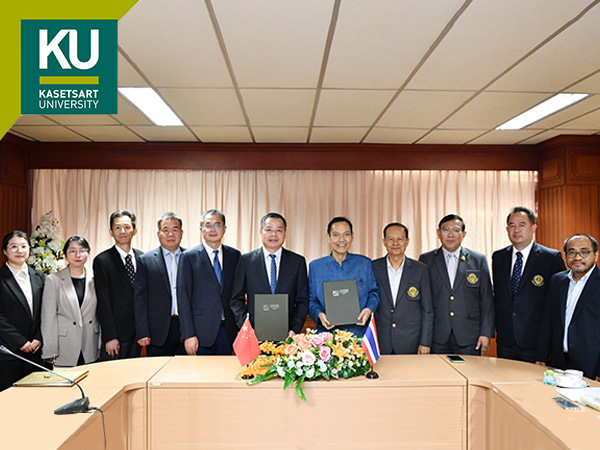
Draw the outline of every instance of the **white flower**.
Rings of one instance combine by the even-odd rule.
[[[277,367],[277,373],[279,377],[284,378],[285,376],[285,370],[281,367]]]
[[[287,364],[287,367],[290,368],[290,369],[295,367],[295,364],[293,360],[289,360]]]
[[[314,377],[315,375],[315,371],[314,367],[311,367],[306,373],[306,377],[309,378],[309,379]]]

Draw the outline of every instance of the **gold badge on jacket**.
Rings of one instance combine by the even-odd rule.
[[[476,284],[479,280],[476,274],[474,273],[470,273],[467,277],[467,281],[471,284]]]
[[[534,276],[531,281],[533,285],[537,287],[541,287],[544,285],[545,281],[543,276],[539,274],[538,274]]]
[[[412,286],[408,289],[407,293],[409,297],[414,298],[418,296],[419,294],[419,292],[417,288],[413,286]]]

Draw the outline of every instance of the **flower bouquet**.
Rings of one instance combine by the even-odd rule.
[[[305,334],[298,334],[282,342],[277,343],[269,341],[263,342],[260,346],[262,354],[240,372],[239,377],[253,377],[246,383],[252,385],[278,376],[284,379],[284,390],[295,382],[295,390],[298,397],[303,401],[307,400],[302,388],[304,380],[349,378],[366,374],[370,369],[370,365],[358,338],[353,333],[341,330],[336,330],[332,333],[328,332],[317,333],[313,330],[307,329]]]
[[[64,258],[62,248],[64,243],[59,240],[57,236],[59,229],[57,219],[53,217],[52,211],[48,211],[41,219],[40,223],[33,232],[30,237],[31,246],[30,253],[27,263],[32,267],[39,270],[46,275],[56,272],[63,268],[61,262]]]

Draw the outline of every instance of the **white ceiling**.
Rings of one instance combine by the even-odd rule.
[[[500,144],[534,144],[561,134],[598,134],[600,125],[600,0],[295,0],[140,0],[119,22],[119,86],[153,86],[183,121],[186,127],[156,127],[120,96],[118,115],[87,115],[22,116],[10,130],[16,135],[37,141],[110,141],[285,142]],[[518,131],[494,131],[498,125],[559,92],[585,92],[593,95],[575,105]]]

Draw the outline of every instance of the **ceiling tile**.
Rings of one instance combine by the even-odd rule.
[[[382,90],[322,90],[320,97],[314,126],[371,126],[395,92]]]
[[[451,128],[462,129],[483,129],[487,130],[495,128],[503,123],[527,110],[550,97],[548,94],[482,92],[441,125],[445,129]]]
[[[308,127],[253,127],[252,129],[256,142],[266,143],[273,142],[304,143],[307,139]]]
[[[49,142],[89,142],[87,139],[61,126],[56,125],[52,126],[48,126],[42,125],[38,126],[30,125],[24,126],[13,126],[14,131],[16,131],[35,140]]]
[[[118,123],[109,115],[97,115],[93,114],[85,115],[60,115],[46,115],[46,117],[51,119],[61,124],[66,125],[115,125]]]
[[[311,132],[310,143],[359,143],[369,128],[365,127],[314,127]]]
[[[89,139],[96,142],[131,142],[142,141],[144,140],[122,125],[114,125],[112,126],[70,126],[71,129],[85,136]]]
[[[463,0],[440,1],[434,0],[378,0],[375,8],[372,1],[361,0],[349,2],[341,2],[341,7],[324,80],[324,87],[345,88],[379,88],[398,89],[427,51],[443,29],[462,4]]]
[[[560,125],[557,129],[568,130],[574,130],[578,129],[589,130],[595,130],[597,133],[600,129],[600,110],[596,110],[575,119],[567,122]]]
[[[311,114],[315,98],[315,90],[257,89],[242,89],[241,92],[250,122],[254,126],[308,126],[310,122]]]
[[[44,116],[38,115],[21,115],[17,120],[14,125],[51,125],[55,123]]]
[[[148,141],[174,141],[193,142],[197,142],[197,140],[191,132],[186,127],[168,126],[160,127],[162,126],[130,126],[131,129]]]
[[[186,125],[195,125],[199,126],[212,125],[228,126],[239,125],[246,125],[239,101],[234,89],[173,89],[165,88],[159,91],[164,96],[167,102],[175,112]]]
[[[567,2],[540,0],[478,0],[472,2],[407,87],[417,89],[458,90],[479,90],[559,28],[567,20],[575,16],[590,1],[586,0],[576,0]]]
[[[220,142],[251,143],[252,141],[248,128],[239,126],[234,127],[218,126],[209,127],[192,126],[190,127],[196,135],[200,138],[202,142]]]
[[[600,40],[600,8],[595,7],[576,23],[568,28],[490,86],[488,90],[547,92],[559,92],[575,80],[582,78],[597,70],[600,65],[600,53],[597,48]]]
[[[422,137],[428,130],[422,129],[409,129],[395,128],[375,127],[369,134],[364,141],[366,143],[382,143],[405,144],[412,144]]]
[[[516,144],[524,140],[529,138],[539,132],[538,130],[505,130],[501,131],[497,130],[493,130],[485,134],[470,141],[469,144],[494,145],[511,145]]]
[[[586,114],[596,109],[600,108],[600,95],[596,95],[584,99],[579,102],[530,125],[528,128],[536,129],[537,130],[547,128],[553,128],[573,119]]]
[[[557,136],[564,135],[592,135],[596,133],[591,130],[571,130],[567,131],[563,130],[559,130],[548,130],[541,133],[523,141],[521,144],[531,145],[540,143],[550,139]]]
[[[116,120],[121,123],[127,125],[151,125],[152,123],[140,110],[133,106],[130,102],[119,95],[118,100],[118,114],[111,116]]]
[[[436,129],[429,134],[418,141],[418,144],[465,144],[480,135],[481,135],[481,131],[477,130],[452,130],[444,129],[442,130]]]
[[[119,44],[123,50],[153,83],[156,87],[218,87],[223,88],[232,87],[232,83],[210,20],[204,2],[184,0],[144,0],[137,3],[119,22]]]
[[[584,79],[580,82],[567,89],[564,90],[564,92],[577,93],[581,93],[600,94],[600,72],[599,72]]]
[[[240,87],[253,87],[316,88],[319,77],[333,5],[333,0],[310,0],[296,1],[266,0],[213,0],[214,9],[220,26],[237,81]]]
[[[147,87],[148,84],[132,65],[126,60],[120,52],[118,58],[118,87]]]
[[[453,111],[474,94],[473,92],[449,92],[427,91],[403,91],[394,102],[377,124],[378,126],[391,127],[414,128],[430,128],[435,126],[449,115]]]

